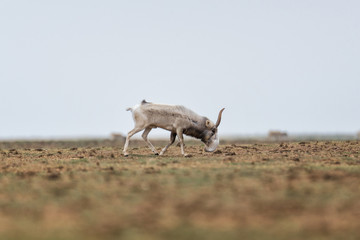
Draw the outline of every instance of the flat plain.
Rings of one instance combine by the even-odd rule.
[[[153,156],[150,150],[142,145],[130,145],[131,155],[125,158],[121,155],[122,145],[74,142],[61,145],[47,142],[22,144],[16,142],[0,143],[0,239],[140,239],[328,239],[360,239],[360,141],[265,142],[247,143],[234,141],[221,144],[214,153],[205,153],[202,146],[191,142],[186,144],[186,150],[190,157],[181,157],[179,147],[171,146],[165,156]]]

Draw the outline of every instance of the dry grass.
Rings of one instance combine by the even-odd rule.
[[[132,155],[127,158],[121,157],[121,149],[109,146],[103,147],[57,148],[53,147],[11,149],[10,145],[0,151],[0,239],[188,239],[360,239],[360,143],[356,141],[346,142],[309,142],[238,144],[223,145],[214,153],[204,153],[201,146],[186,146],[187,152],[193,156],[188,158],[179,157],[179,148],[171,147],[165,157],[153,156],[147,148],[139,147],[132,150]]]

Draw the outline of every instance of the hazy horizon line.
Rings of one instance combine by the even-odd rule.
[[[0,136],[0,141],[8,141],[35,140],[33,141],[40,140],[81,140],[102,139],[100,140],[112,139],[112,134],[120,134],[126,137],[126,134],[118,132],[113,132],[108,134],[98,134],[60,135],[36,136],[38,135],[26,136]],[[357,131],[351,132],[335,132],[330,131],[326,132],[290,132],[285,130],[280,132],[286,132],[289,138],[294,137],[309,137],[314,136],[312,137],[329,136],[349,136],[356,137],[360,132],[355,132]],[[249,133],[222,134],[221,134],[220,138],[224,139],[245,138],[257,137],[261,138],[268,137],[269,131],[260,133],[259,132]],[[164,133],[158,133],[148,137],[155,139],[164,139],[168,138],[168,134]],[[132,137],[135,139],[141,139],[141,135],[136,135]],[[192,139],[192,137],[184,136],[187,138]]]

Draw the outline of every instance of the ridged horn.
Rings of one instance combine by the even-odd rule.
[[[220,110],[216,124],[215,123],[216,129],[220,124],[222,115],[222,111],[223,112],[225,108],[224,108]]]

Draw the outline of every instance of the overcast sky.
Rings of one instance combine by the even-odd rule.
[[[148,0],[144,1],[38,0],[0,0],[0,138],[92,136],[105,136],[113,132],[127,133],[133,126],[131,114],[124,109],[137,104],[143,99],[153,102],[183,105],[215,121],[220,108],[225,107],[219,133],[226,135],[266,133],[270,129],[286,130],[290,133],[311,132],[323,133],[345,132],[354,133],[360,129],[360,1],[311,0],[293,1],[289,0],[237,1],[156,1]],[[151,135],[161,134],[162,130],[155,130]]]

